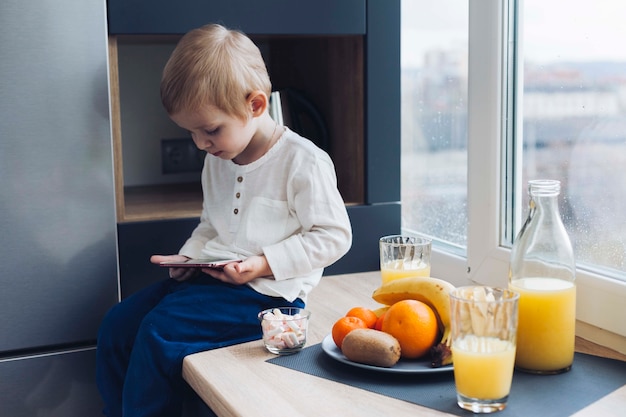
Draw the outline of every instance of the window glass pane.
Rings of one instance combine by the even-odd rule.
[[[401,59],[402,116],[402,175],[401,179],[402,225],[404,231],[426,234],[464,250],[467,243],[467,70],[468,54],[468,2],[453,0],[403,0],[402,4]]]
[[[522,183],[525,187],[529,179],[544,178],[560,179],[562,183],[561,213],[573,244],[579,266],[597,269],[604,273],[624,278],[626,270],[626,51],[622,44],[626,41],[626,2],[606,0],[587,1],[577,0],[524,0],[522,25],[523,81],[523,120]],[[524,212],[528,199],[524,190]]]

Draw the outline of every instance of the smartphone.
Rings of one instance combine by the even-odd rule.
[[[161,262],[159,265],[162,267],[185,268],[202,268],[223,269],[224,265],[234,262],[242,262],[238,259],[224,259],[214,258],[212,259],[190,259],[183,261],[173,262],[169,261]]]

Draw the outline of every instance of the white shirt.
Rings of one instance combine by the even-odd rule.
[[[335,169],[329,156],[310,141],[287,129],[268,152],[256,161],[246,165],[238,165],[229,160],[223,160],[207,154],[202,172],[203,208],[200,223],[178,253],[191,258],[217,257],[244,259],[250,256],[265,254],[274,277],[258,278],[247,284],[264,295],[283,297],[290,302],[299,297],[305,301],[308,294],[319,282],[324,268],[342,257],[351,246],[352,232],[344,202],[338,190]]]

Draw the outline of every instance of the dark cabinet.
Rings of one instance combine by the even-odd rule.
[[[125,34],[181,34],[210,22],[220,23],[228,27],[238,29],[248,34],[263,35],[341,35],[366,33],[366,0],[261,0],[255,1],[245,0],[108,0],[109,32],[116,35]]]
[[[124,82],[125,68],[118,55],[125,48],[169,42],[173,47],[180,36],[192,28],[214,22],[244,31],[259,45],[267,63],[275,90],[286,88],[296,89],[306,95],[321,113],[329,132],[328,151],[337,169],[338,185],[346,203],[354,231],[353,247],[346,256],[325,271],[332,274],[378,269],[378,237],[400,232],[400,0],[269,0],[261,1],[239,0],[221,1],[181,0],[177,1],[109,0],[108,5],[112,81],[114,146],[116,150],[116,185],[121,277],[124,296],[165,273],[147,262],[150,253],[176,253],[200,212],[199,184],[150,183],[137,185],[124,182],[124,170],[133,163],[127,161],[122,143],[139,139],[124,129],[124,121],[134,117],[132,109],[119,103],[126,93],[124,89],[140,83]],[[135,280],[133,284],[123,285],[129,279]]]

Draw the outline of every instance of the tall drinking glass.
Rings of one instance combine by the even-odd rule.
[[[519,295],[511,290],[480,286],[468,286],[455,289],[451,294],[451,309],[452,353],[458,406],[476,413],[489,413],[502,410],[506,407],[513,376],[515,358]]]

